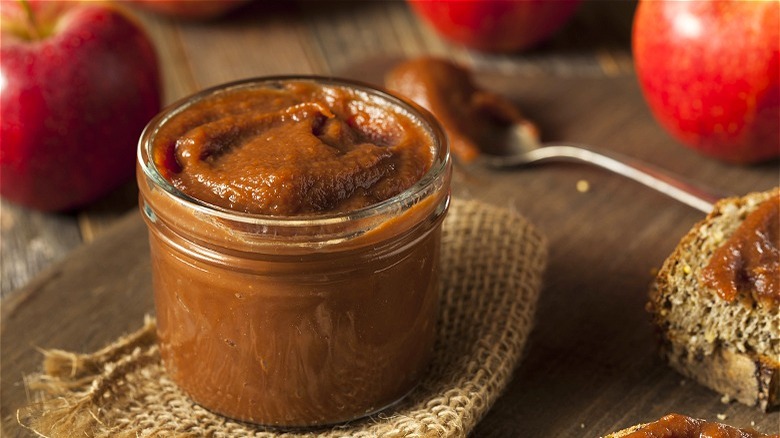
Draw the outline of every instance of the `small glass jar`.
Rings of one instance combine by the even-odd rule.
[[[424,373],[432,353],[439,296],[439,259],[441,223],[448,207],[451,166],[445,134],[427,111],[382,91],[358,83],[314,77],[279,77],[254,79],[211,88],[172,105],[150,122],[140,139],[137,172],[141,208],[149,230],[154,291],[160,348],[163,362],[170,377],[199,405],[232,418],[270,426],[307,426],[339,423],[365,416],[395,403],[411,391]],[[242,88],[273,87],[290,80],[348,88],[380,108],[411,118],[429,138],[434,163],[415,185],[386,201],[352,211],[305,216],[267,216],[227,210],[188,196],[166,179],[152,158],[155,135],[170,119],[187,111],[193,103]]]

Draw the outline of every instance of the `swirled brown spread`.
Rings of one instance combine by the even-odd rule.
[[[529,136],[538,137],[537,128],[525,118],[513,103],[500,95],[478,87],[469,70],[451,62],[435,58],[422,57],[403,62],[390,71],[385,79],[385,84],[388,89],[414,101],[434,114],[443,126],[449,137],[452,152],[464,162],[471,162],[483,151],[496,154],[505,153],[507,149],[507,137],[511,129],[526,129]]]
[[[430,167],[433,159],[429,139],[408,117],[383,110],[351,89],[319,85],[303,81],[285,83],[276,88],[246,89],[225,92],[194,104],[167,122],[155,136],[154,158],[163,175],[178,189],[196,199],[235,211],[274,216],[304,215],[353,210],[390,198],[412,186]]]
[[[731,301],[740,296],[746,296],[763,305],[780,305],[780,196],[775,196],[763,202],[745,218],[743,222],[726,242],[716,250],[702,274],[704,284],[715,290],[723,299]]]
[[[655,422],[647,424],[632,432],[622,438],[774,438],[778,437],[778,435],[769,435],[761,433],[752,429],[740,429],[719,423],[696,419],[677,414],[671,414],[661,418]]]

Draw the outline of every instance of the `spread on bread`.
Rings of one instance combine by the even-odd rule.
[[[669,414],[654,422],[645,424],[631,429],[625,433],[620,433],[612,436],[624,438],[658,438],[662,437],[683,438],[697,438],[701,437],[714,438],[771,438],[772,435],[763,434],[753,429],[740,429],[723,424],[689,417],[677,414]]]
[[[705,285],[715,290],[721,298],[731,302],[739,296],[750,298],[763,305],[780,305],[780,196],[774,196],[761,203],[756,210],[747,215],[742,223],[726,243],[716,250],[701,275]]]

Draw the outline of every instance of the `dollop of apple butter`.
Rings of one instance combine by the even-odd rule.
[[[754,211],[747,215],[742,223],[728,240],[714,252],[708,264],[702,272],[702,278],[706,286],[715,290],[721,298],[731,301],[740,296],[750,297],[761,305],[780,305],[780,196],[774,196],[759,205]]]
[[[752,429],[740,429],[723,424],[699,419],[695,419],[687,416],[676,414],[669,414],[654,422],[649,423],[626,435],[622,438],[660,438],[664,437],[683,438],[769,438],[774,437],[769,435],[761,433]]]
[[[408,98],[433,113],[445,129],[449,138],[452,152],[462,161],[468,163],[477,158],[481,152],[500,154],[507,152],[506,138],[510,130],[519,127],[526,130],[534,137],[538,137],[538,130],[531,122],[527,120],[513,103],[499,94],[478,87],[469,70],[452,62],[436,58],[422,57],[400,63],[386,75],[385,84],[388,89]]]
[[[409,117],[381,108],[354,90],[335,86],[324,86],[302,81],[281,83],[277,88],[243,89],[224,92],[193,104],[167,122],[155,136],[155,161],[163,176],[185,194],[210,204],[245,213],[279,216],[307,215],[354,210],[381,202],[402,192],[421,179],[432,163],[431,139]]]

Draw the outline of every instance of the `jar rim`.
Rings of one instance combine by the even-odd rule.
[[[150,179],[172,199],[197,211],[218,218],[244,224],[290,227],[326,226],[373,217],[408,208],[430,195],[430,187],[448,172],[451,159],[447,137],[437,119],[426,109],[405,98],[395,95],[380,87],[356,80],[316,75],[283,75],[249,78],[213,86],[178,100],[165,108],[148,123],[140,136],[137,154],[138,162],[145,176]],[[421,126],[431,138],[434,158],[430,167],[422,177],[407,189],[387,199],[358,209],[341,212],[287,216],[266,215],[233,210],[206,202],[181,191],[162,175],[153,159],[152,149],[155,135],[164,124],[192,105],[216,94],[283,82],[311,82],[322,85],[349,88],[365,95],[367,99],[383,101],[399,108]]]

